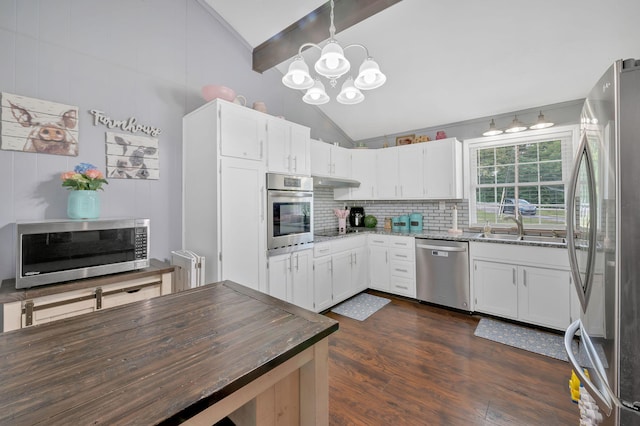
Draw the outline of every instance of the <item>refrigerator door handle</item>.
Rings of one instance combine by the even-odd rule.
[[[564,344],[566,353],[569,361],[575,373],[579,378],[581,383],[591,396],[595,399],[597,404],[608,417],[611,413],[613,408],[611,391],[606,384],[598,370],[603,368],[596,354],[592,355],[589,351],[595,350],[590,340],[583,327],[580,318],[571,324],[567,329],[564,336]],[[601,392],[586,375],[573,353],[572,346],[573,339],[578,330],[580,330],[582,342],[585,343],[585,348],[590,362],[596,367],[593,369],[599,380],[604,386],[606,390],[606,396]]]
[[[570,269],[573,280],[582,309],[586,312],[586,307],[590,296],[596,246],[596,240],[597,212],[593,157],[588,145],[588,138],[586,132],[583,133],[580,145],[569,184],[568,192],[569,196],[566,209],[567,213],[567,244],[569,259]],[[576,253],[575,236],[575,226],[574,219],[576,201],[575,197],[580,171],[583,164],[583,156],[587,174],[589,189],[589,210],[591,227],[589,229],[588,239],[589,243],[584,283],[581,277]]]

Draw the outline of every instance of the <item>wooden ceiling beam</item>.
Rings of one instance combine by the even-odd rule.
[[[252,66],[253,70],[261,73],[296,55],[300,46],[304,43],[319,43],[329,37],[330,17],[330,2],[321,6],[260,45],[253,49]],[[334,24],[336,28],[336,34],[356,24],[397,3],[402,0],[334,0],[335,4],[334,17]]]

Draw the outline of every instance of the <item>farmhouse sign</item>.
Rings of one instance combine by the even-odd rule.
[[[161,133],[161,129],[150,126],[142,125],[137,123],[137,119],[135,117],[131,117],[126,120],[115,120],[109,117],[107,117],[103,111],[93,109],[89,111],[94,116],[94,126],[100,124],[104,125],[110,129],[115,128],[119,128],[124,131],[132,133],[142,132],[155,137]]]

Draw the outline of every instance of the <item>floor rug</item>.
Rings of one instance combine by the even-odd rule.
[[[568,361],[564,346],[564,336],[527,327],[486,318],[482,318],[479,323],[473,335],[497,342],[564,361]],[[577,342],[574,341],[574,353],[577,353],[578,349]]]
[[[390,302],[390,300],[385,298],[380,297],[365,293],[362,293],[338,305],[330,311],[338,314],[361,321],[364,320]]]

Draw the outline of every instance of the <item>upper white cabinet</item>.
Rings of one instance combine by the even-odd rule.
[[[399,198],[398,193],[398,148],[388,148],[386,149],[377,150],[376,154],[376,180],[375,199],[395,199]]]
[[[263,157],[266,114],[221,100],[215,100],[186,115],[183,120],[183,248],[207,257],[206,282],[212,282],[228,279],[264,292],[267,290],[266,267],[266,254],[265,181],[266,165]]]
[[[370,200],[375,198],[376,178],[376,150],[361,149],[349,150],[350,154],[350,161],[351,179],[360,182],[359,187],[339,188],[334,188],[334,200]]]
[[[336,177],[350,178],[351,173],[350,168],[350,154],[351,150],[338,146],[320,141],[311,139],[311,174],[315,176]]]
[[[334,190],[334,199],[339,200],[402,200],[425,199],[459,199],[463,198],[462,143],[454,138],[450,138],[429,142],[382,149],[366,150],[348,150],[351,154],[351,178],[361,183],[360,188],[338,189]],[[320,157],[318,167],[324,164],[334,164],[328,159],[329,153],[316,152],[312,148],[312,161],[316,162],[315,155]],[[330,169],[334,166],[325,166],[324,170]]]
[[[265,153],[266,125],[266,115],[255,110],[231,103],[218,100],[213,104],[208,104],[201,108],[205,108],[210,109],[210,115],[216,114],[219,131],[216,138],[220,145],[220,155],[252,160],[263,161]],[[210,140],[209,143],[214,142]]]
[[[310,176],[311,171],[310,160],[310,128],[293,123],[274,117],[268,117],[266,126],[267,136],[267,167],[269,172]]]
[[[424,146],[423,181],[423,198],[430,199],[463,199],[462,146],[462,142],[454,138],[448,138],[420,144]]]

